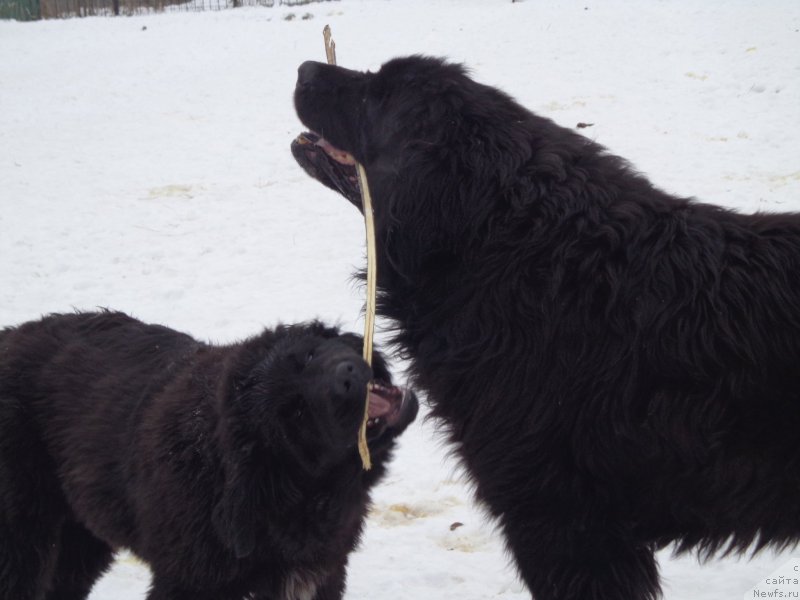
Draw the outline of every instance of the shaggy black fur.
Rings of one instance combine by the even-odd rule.
[[[366,386],[373,373],[360,356],[362,339],[318,324],[282,326],[235,345],[213,347],[161,326],[147,325],[119,313],[56,315],[0,332],[0,597],[4,600],[82,600],[109,564],[114,550],[126,546],[150,564],[154,579],[148,600],[338,600],[344,591],[347,556],[357,544],[368,502],[368,490],[382,475],[395,438],[416,415],[417,402],[412,392],[401,402],[382,358],[375,353],[374,376],[384,382],[394,409],[369,430],[374,469],[363,472],[355,445],[363,412]]]
[[[292,150],[305,169],[361,206],[349,167],[329,158],[348,152],[365,165],[374,200],[379,256],[380,313],[394,321],[398,346],[412,359],[416,382],[424,388],[475,482],[478,495],[500,521],[524,581],[537,600],[648,600],[660,595],[654,551],[675,541],[679,550],[697,548],[704,554],[792,544],[800,538],[800,217],[795,214],[741,214],[664,193],[596,143],[529,112],[499,90],[471,81],[462,67],[431,58],[415,57],[391,60],[376,73],[359,73],[317,63],[302,64],[294,99],[300,119],[318,134],[298,138]],[[333,167],[341,176],[324,178]]]

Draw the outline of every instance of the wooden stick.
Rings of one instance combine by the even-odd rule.
[[[325,25],[323,32],[325,47],[326,56],[328,64],[335,65],[337,64],[336,58],[335,47],[335,43],[331,36],[331,30],[329,25]]]
[[[372,365],[373,342],[376,306],[376,282],[377,278],[376,247],[373,208],[365,169],[360,163],[356,163],[356,167],[365,220],[367,244],[367,291],[363,356],[368,365]],[[358,448],[364,470],[370,470],[372,465],[368,446],[366,433],[369,416],[369,397],[372,383],[368,383],[367,387],[364,414],[358,437]],[[327,62],[332,65],[336,65],[335,43],[332,39],[330,26],[326,25],[323,32]]]

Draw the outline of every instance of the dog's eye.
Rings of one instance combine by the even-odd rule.
[[[305,364],[307,364],[311,362],[313,360],[314,356],[314,351],[312,350],[306,354],[305,360]]]
[[[298,407],[292,412],[291,417],[293,419],[297,420],[303,417],[304,413],[304,411],[303,407]]]

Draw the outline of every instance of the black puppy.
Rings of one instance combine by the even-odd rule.
[[[529,112],[500,91],[471,80],[462,67],[431,58],[413,57],[390,61],[376,73],[362,73],[317,63],[301,65],[295,96],[298,116],[315,133],[304,135],[292,147],[297,160],[313,176],[361,206],[352,162],[365,165],[373,197],[378,247],[379,312],[395,321],[397,343],[410,358],[417,383],[428,391],[434,414],[443,420],[475,483],[478,495],[500,520],[525,582],[537,600],[646,600],[659,595],[655,549],[676,541],[679,549],[698,548],[705,552],[796,543],[800,537],[800,251],[800,217],[796,214],[746,215],[666,194],[594,142]]]
[[[360,357],[362,339],[316,323],[279,327],[237,344],[215,347],[161,326],[145,324],[117,312],[52,316],[0,332],[0,597],[4,600],[83,600],[109,563],[116,548],[129,548],[151,566],[154,581],[147,600],[338,600],[343,594],[348,553],[357,545],[369,501],[368,490],[383,474],[394,440],[416,416],[417,398],[393,386],[381,355],[375,353],[372,371]],[[369,380],[377,382],[370,395],[368,439],[374,463],[372,471],[362,471],[356,445]]]

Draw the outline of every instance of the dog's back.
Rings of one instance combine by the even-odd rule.
[[[95,526],[107,531],[108,539],[118,538],[120,532],[133,527],[131,509],[123,503],[123,489],[130,483],[125,460],[138,434],[136,423],[145,404],[175,373],[200,344],[188,336],[160,326],[144,324],[121,313],[102,312],[53,315],[3,331],[0,340],[0,429],[5,437],[0,443],[0,490],[5,479],[16,482],[0,501],[0,513],[13,514],[23,509],[10,490],[17,488],[15,496],[29,498],[30,494],[18,488],[21,480],[50,491],[36,496],[52,504],[52,513],[62,512],[65,505],[92,516]],[[115,523],[112,531],[102,522]]]
[[[86,401],[98,391],[111,391],[119,401],[130,400],[128,393],[140,387],[153,385],[152,377],[159,373],[169,372],[180,360],[181,356],[197,347],[198,343],[188,336],[160,326],[144,324],[122,313],[101,312],[53,315],[3,331],[0,343],[0,394],[12,396],[29,403],[37,410],[57,412],[61,410],[60,401],[67,400],[70,405]],[[141,377],[131,377],[134,368]]]

